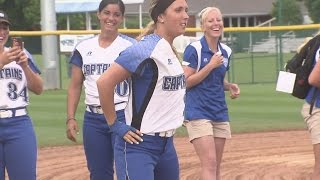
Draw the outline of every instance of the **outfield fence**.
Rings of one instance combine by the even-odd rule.
[[[311,37],[318,33],[320,28],[320,24],[314,24],[310,25],[281,26],[261,27],[244,27],[224,28],[224,34],[221,40],[232,48],[233,52],[230,71],[229,69],[227,76],[229,81],[241,84],[264,83],[272,83],[276,82],[279,70],[283,70],[285,63],[291,58],[298,48],[304,41],[306,37]],[[60,31],[11,31],[10,36],[24,36],[25,46],[33,55],[35,53],[41,68],[42,66],[41,55],[36,55],[41,53],[41,37],[54,35],[59,38],[63,35],[75,35],[98,34],[100,30],[77,30],[64,31],[58,30]],[[68,81],[68,72],[69,70],[67,61],[71,54],[62,52],[59,60],[61,75],[60,79],[61,79],[62,88],[66,88],[66,81]],[[134,37],[140,33],[142,29],[119,29],[120,32],[128,35]],[[187,28],[187,32],[192,32],[197,33],[202,31],[198,28]]]

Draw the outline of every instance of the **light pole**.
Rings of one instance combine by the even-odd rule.
[[[279,42],[279,51],[278,51],[279,53],[278,58],[279,56],[280,69],[279,67],[280,71],[283,67],[283,59],[282,44],[282,33],[281,30],[278,34]],[[278,25],[282,25],[283,24],[282,19],[282,8],[283,10],[282,6],[283,2],[282,4],[282,0],[278,0]]]
[[[53,35],[45,35],[41,37],[42,41],[42,49],[43,67],[42,71],[44,80],[44,88],[47,89],[57,89],[61,88],[60,71],[60,59],[58,53],[58,43],[57,36]],[[56,30],[56,20],[55,5],[55,1],[51,0],[42,0],[40,1],[41,5],[41,30],[44,31],[52,31]]]

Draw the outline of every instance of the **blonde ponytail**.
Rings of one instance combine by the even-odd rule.
[[[172,45],[173,46],[171,46],[174,53],[179,60],[181,62],[182,62],[182,58],[180,54],[178,52],[176,48]]]
[[[146,27],[145,27],[143,31],[140,35],[135,38],[139,41],[145,36],[153,33],[154,33],[155,27],[155,23],[152,21],[150,21]]]

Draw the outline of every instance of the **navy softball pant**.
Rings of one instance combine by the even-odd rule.
[[[143,142],[140,142],[140,144],[131,144],[124,141],[122,137],[116,136],[115,145],[115,161],[117,177],[118,180],[179,180],[179,165],[177,156],[173,141],[173,137],[161,137],[157,136],[143,135]]]
[[[114,174],[114,153],[113,148],[115,137],[110,131],[109,127],[103,114],[99,114],[86,111],[84,115],[83,132],[83,144],[87,162],[87,166],[90,173],[90,180],[113,180]],[[124,121],[124,111],[120,109],[117,113],[118,120]]]
[[[28,115],[23,115],[23,116],[7,118],[0,118],[0,180],[5,180],[5,170],[6,168],[10,180],[36,180],[36,171],[37,149],[37,145],[35,133],[33,127],[32,121]]]

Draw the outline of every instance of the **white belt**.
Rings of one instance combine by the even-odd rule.
[[[127,102],[121,102],[123,103],[115,104],[115,109],[116,111],[125,109],[126,105],[127,107]]]
[[[153,133],[146,133],[146,135],[154,136],[165,137],[172,137],[175,133],[176,129],[174,129],[170,130],[161,132]]]
[[[103,111],[101,106],[95,106],[87,105],[86,107],[86,111],[98,114],[103,114]],[[115,109],[116,111],[121,110],[125,108],[127,104],[126,102],[122,102],[124,103],[120,103],[115,105]]]
[[[96,106],[98,107],[92,106],[88,106],[87,104],[86,109],[86,111],[98,114],[103,114],[103,111],[101,106]]]
[[[6,109],[0,110],[0,118],[7,118],[16,117],[20,116],[27,115],[27,111],[26,108],[22,108],[24,109],[16,109],[4,110]]]

